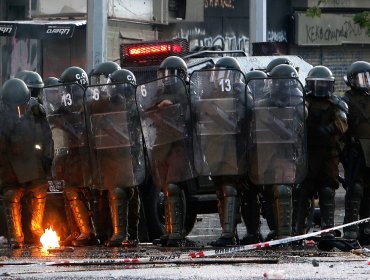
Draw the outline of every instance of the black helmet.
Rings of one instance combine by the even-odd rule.
[[[44,82],[44,87],[56,85],[60,84],[60,82],[58,78],[54,77],[49,77],[45,79]]]
[[[120,69],[115,71],[109,75],[109,82],[112,83],[131,83],[132,85],[136,85],[136,79],[134,74],[130,71],[126,69]]]
[[[216,61],[214,69],[217,70],[212,73],[212,74],[210,78],[211,82],[212,82],[217,86],[218,86],[221,80],[231,79],[233,83],[234,82],[242,80],[241,78],[242,74],[240,71],[241,69],[239,62],[233,57],[229,57],[227,56],[221,58]]]
[[[348,69],[347,74],[344,78],[346,84],[350,86],[350,87],[360,91],[369,92],[370,86],[370,63],[369,63],[365,61],[357,61],[353,63],[352,63]]]
[[[33,71],[24,70],[19,72],[15,75],[15,78],[18,78],[24,81],[26,84],[28,88],[36,88],[40,89],[44,87],[44,83],[41,77],[38,73]]]
[[[73,83],[75,82],[85,87],[88,86],[89,80],[88,82],[88,77],[86,73],[82,68],[74,66],[73,66],[65,69],[63,73],[61,75],[59,79],[60,82],[65,84],[69,83]]]
[[[324,66],[314,66],[309,72],[306,78],[306,89],[308,93],[318,97],[325,97],[331,95],[334,91],[334,87],[335,79],[330,69]]]
[[[111,74],[115,71],[121,69],[121,68],[117,63],[109,61],[110,62],[103,62],[97,65],[96,66],[93,70],[91,74],[91,79],[90,83],[93,84],[102,84],[107,83],[107,80],[110,74]]]
[[[241,70],[241,68],[239,63],[234,57],[230,57],[226,56],[228,57],[223,57],[217,60],[217,61],[215,64],[215,68],[218,69],[234,69]]]
[[[246,82],[248,86],[248,90],[256,97],[262,95],[265,87],[265,84],[267,76],[265,72],[258,70],[254,70],[247,72],[245,75]]]
[[[297,85],[296,81],[292,80],[292,78],[298,78],[298,74],[296,70],[293,66],[285,64],[282,64],[275,66],[270,73],[270,77],[272,78],[272,92],[273,94],[277,93],[280,94],[284,93],[288,93],[288,91],[287,90],[293,87],[296,87]]]
[[[287,58],[282,57],[278,57],[270,61],[266,68],[266,72],[269,76],[274,67],[279,65],[284,64],[294,66],[292,62]]]
[[[158,77],[160,78],[165,77],[171,75],[177,75],[184,79],[187,77],[187,66],[184,60],[181,58],[177,56],[170,56],[163,60],[159,67],[158,72]]]
[[[8,80],[3,84],[1,93],[1,97],[4,104],[12,106],[16,106],[23,105],[28,103],[30,99],[30,92],[26,84],[21,79],[15,78],[13,78]]]
[[[25,70],[18,72],[15,76],[15,78],[18,78],[24,81],[30,91],[31,97],[38,98],[40,94],[41,90],[44,86],[44,83],[40,75],[36,72],[27,70]]]
[[[245,75],[246,81],[247,83],[251,80],[253,79],[260,78],[262,79],[267,78],[267,74],[264,72],[260,70],[254,70],[247,72]]]
[[[270,76],[273,78],[296,78],[298,77],[298,73],[294,67],[290,65],[285,64],[281,64],[276,66],[275,66],[270,73]]]
[[[25,112],[27,111],[31,96],[30,91],[24,81],[17,78],[13,78],[8,80],[3,84],[1,92],[1,97],[3,104],[7,107],[9,111],[16,115],[20,118],[24,116]]]

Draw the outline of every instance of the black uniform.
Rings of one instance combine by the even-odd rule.
[[[22,246],[24,242],[24,238],[21,221],[21,199],[27,193],[31,193],[31,206],[32,204],[30,229],[37,244],[43,232],[43,217],[48,186],[47,181],[47,175],[50,171],[50,165],[52,157],[53,141],[52,143],[51,132],[45,117],[45,112],[42,106],[38,103],[36,99],[31,98],[28,108],[23,117],[19,118],[15,112],[6,109],[1,112],[1,157],[0,168],[2,185],[4,196],[4,201],[11,243],[15,246]]]

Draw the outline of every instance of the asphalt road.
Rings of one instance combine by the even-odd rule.
[[[150,244],[141,244],[135,249],[94,247],[76,248],[69,248],[65,251],[47,252],[42,252],[40,248],[34,247],[12,250],[5,245],[0,246],[0,279],[165,279],[351,279],[370,279],[370,250],[366,248],[351,252],[342,252],[337,249],[327,252],[318,250],[315,244],[308,244],[303,247],[295,247],[291,246],[266,248],[243,251],[231,251],[215,250],[206,244],[219,236],[220,228],[217,214],[199,215],[193,231],[189,234],[189,238],[197,243],[197,247],[182,249],[170,249]],[[336,225],[342,224],[344,213],[344,189],[339,189],[337,193],[335,220]],[[217,252],[213,256],[191,259],[182,259],[178,256],[186,256],[195,252]],[[245,232],[244,225],[238,225],[238,232],[241,238]],[[267,234],[266,222],[262,218],[262,233]]]

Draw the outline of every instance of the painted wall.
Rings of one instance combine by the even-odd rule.
[[[179,23],[171,25],[167,28],[163,28],[164,31],[159,36],[163,39],[174,37],[180,37],[189,40],[190,44],[190,49],[194,49],[202,47],[218,47],[224,50],[242,50],[247,53],[251,54],[249,31],[249,1],[241,0],[204,0],[204,14],[205,20],[201,23]],[[287,42],[288,38],[288,23],[287,18],[291,10],[289,4],[289,0],[283,0],[279,1],[273,0],[267,0],[267,41],[282,42]]]
[[[162,33],[158,35],[160,39],[165,39],[178,37],[187,39],[190,43],[190,49],[193,49],[203,47],[218,47],[224,50],[242,50],[248,53],[249,51],[249,2],[241,0],[204,0],[204,22],[196,23],[180,23],[169,25],[168,28],[164,27]]]

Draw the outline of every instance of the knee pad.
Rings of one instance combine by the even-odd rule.
[[[6,201],[13,203],[18,203],[20,202],[23,195],[23,191],[19,189],[10,188],[5,191],[4,192],[4,197]]]
[[[322,200],[334,200],[335,194],[335,189],[334,189],[330,187],[325,187],[320,190],[319,191],[319,199]]]
[[[169,184],[167,187],[167,191],[165,192],[166,196],[171,197],[177,196],[176,197],[180,196],[181,192],[181,188],[175,184]]]
[[[66,199],[66,200],[71,201],[73,201],[79,199],[79,194],[77,189],[75,188],[68,188],[64,190],[64,195]]]
[[[114,188],[110,190],[109,191],[109,199],[115,200],[119,200],[123,199],[124,200],[128,200],[132,197],[133,193],[132,189],[130,188],[124,188],[116,187],[118,188]]]
[[[224,197],[236,197],[238,195],[238,191],[237,190],[234,186],[230,185],[223,185],[222,188],[222,192]]]
[[[292,189],[290,186],[284,185],[275,185],[271,188],[273,188],[273,194],[275,199],[277,198],[286,199],[290,199],[292,196]]]

